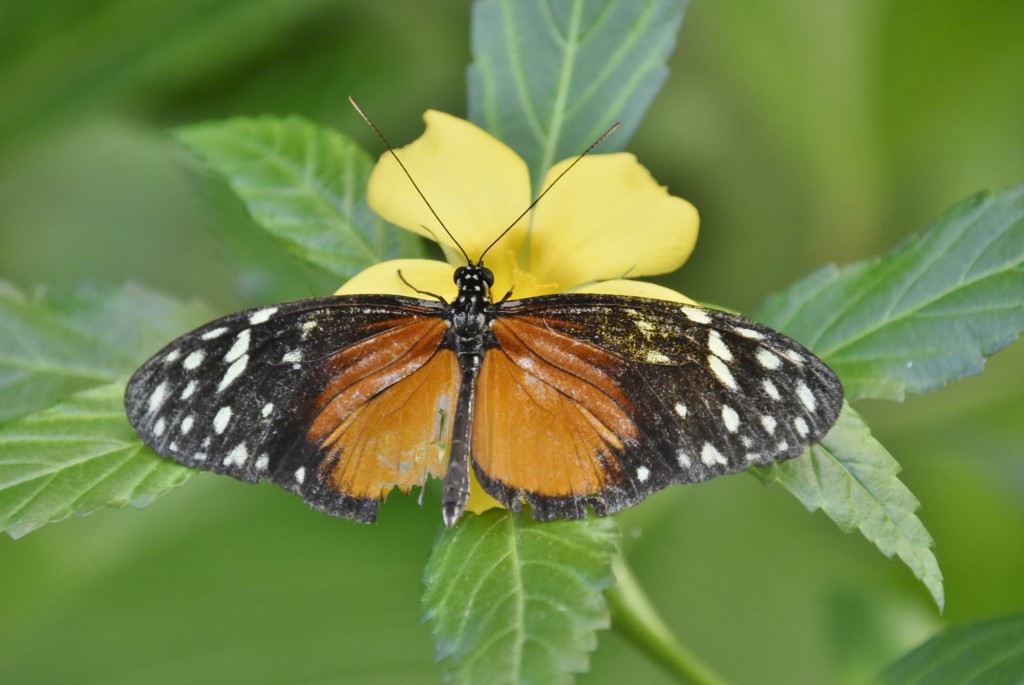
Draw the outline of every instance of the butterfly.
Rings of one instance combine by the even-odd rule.
[[[368,294],[312,298],[247,310],[221,318],[176,339],[139,368],[126,386],[125,403],[130,424],[153,451],[178,463],[252,482],[268,480],[303,497],[314,508],[335,516],[373,523],[380,503],[394,488],[406,493],[433,477],[442,479],[442,517],[452,528],[466,510],[472,473],[484,490],[512,512],[526,505],[537,520],[605,515],[633,505],[672,483],[690,483],[795,457],[824,436],[838,418],[843,398],[842,384],[827,365],[793,339],[743,317],[696,305],[617,295],[571,293],[493,300],[494,275],[482,262],[489,248],[454,271],[457,295],[452,302],[423,291],[420,297]]]

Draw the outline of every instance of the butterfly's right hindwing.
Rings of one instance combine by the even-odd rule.
[[[330,487],[322,476],[323,451],[309,435],[318,410],[317,399],[340,370],[328,363],[332,356],[357,343],[416,322],[440,319],[439,304],[405,298],[365,296],[316,298],[239,312],[213,322],[175,340],[137,370],[127,386],[125,401],[129,420],[143,440],[159,454],[187,466],[224,474],[252,483],[265,478],[303,496],[314,506],[330,513],[360,520],[373,520],[377,499],[353,497]]]

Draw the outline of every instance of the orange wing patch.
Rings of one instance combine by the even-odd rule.
[[[321,463],[325,480],[331,488],[353,497],[376,499],[386,497],[394,486],[407,494],[413,485],[423,485],[428,475],[439,476],[444,474],[452,423],[451,419],[461,375],[453,351],[440,348],[447,326],[442,319],[428,318],[397,326],[342,350],[326,361],[325,367],[336,374],[314,403],[318,413],[308,431],[308,439],[319,444],[326,458]]]
[[[588,343],[555,331],[526,317],[496,319],[492,328],[500,346],[486,351],[478,381],[473,434],[473,460],[485,476],[508,487],[546,497],[585,497],[600,492],[608,483],[621,481],[624,476],[614,453],[623,449],[625,440],[636,438],[639,430],[630,417],[630,402],[611,375],[624,364],[620,358]]]

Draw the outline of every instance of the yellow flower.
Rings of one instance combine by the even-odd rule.
[[[484,256],[485,265],[495,274],[492,296],[498,301],[511,289],[515,299],[567,291],[615,294],[687,302],[692,300],[668,288],[625,278],[671,272],[686,260],[695,246],[699,222],[696,209],[689,202],[669,195],[629,153],[586,156]],[[396,152],[435,211],[472,260],[477,261],[485,249],[533,201],[527,164],[510,148],[467,121],[436,111],[427,111],[425,134]],[[383,293],[422,297],[399,279],[398,272],[420,291],[435,293],[451,301],[455,298],[454,269],[466,261],[390,154],[383,154],[368,182],[368,202],[373,210],[388,221],[440,243],[449,262],[414,259],[388,261],[363,270],[338,290],[338,294]],[[474,479],[468,510],[478,512],[500,504],[485,494]],[[549,169],[543,187],[547,187],[574,159],[568,159]]]

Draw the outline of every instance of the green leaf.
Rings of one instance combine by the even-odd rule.
[[[61,520],[72,514],[85,515],[101,507],[134,505],[141,508],[186,479],[191,471],[168,460],[159,459],[143,445],[129,425],[124,413],[123,384],[111,383],[78,394],[50,409],[0,426],[0,529],[17,538],[47,523]]]
[[[917,499],[897,477],[900,466],[881,444],[872,437],[868,428],[854,410],[845,404],[837,423],[821,442],[799,458],[752,472],[764,481],[781,483],[811,511],[820,509],[845,531],[858,530],[887,556],[897,555],[926,586],[941,609],[944,603],[942,575],[931,549],[933,541],[922,523],[914,513],[919,505]]]
[[[257,118],[239,118],[190,126],[179,130],[179,137],[215,170],[226,178],[247,207],[255,222],[278,239],[297,256],[345,280],[367,267],[392,258],[420,256],[421,243],[415,234],[393,228],[372,212],[365,200],[366,185],[374,161],[345,135],[294,116],[283,119],[266,116]]]
[[[687,4],[682,0],[647,0],[632,2],[608,2],[604,0],[479,0],[474,4],[471,31],[473,61],[468,72],[469,119],[513,147],[528,163],[536,192],[548,167],[561,160],[581,153],[617,120],[622,127],[602,146],[601,151],[623,150],[668,74],[666,60],[674,46]]]
[[[170,93],[178,94],[190,88],[207,87],[230,75],[232,69],[259,59],[305,22],[330,0],[147,0],[144,12],[131,0],[95,0],[86,4],[75,0],[50,0],[44,3],[4,3],[0,8],[0,44],[6,49],[0,63],[0,79],[5,91],[19,95],[5,99],[0,112],[0,149],[20,145],[58,125],[86,121],[91,112],[119,104],[152,106]]]
[[[6,334],[0,337],[0,412],[6,423],[0,424],[0,528],[16,538],[48,522],[60,520],[72,514],[83,515],[103,506],[144,505],[186,478],[188,470],[155,457],[134,434],[124,414],[123,380],[138,364],[173,338],[209,317],[198,306],[182,304],[134,285],[83,288],[72,294],[37,292],[30,297],[0,282],[0,321]]]
[[[993,620],[955,627],[928,641],[885,669],[878,680],[881,685],[912,685],[917,683],[932,685],[956,685],[992,683],[1020,683],[1024,668],[1024,614],[1020,613]]]
[[[139,364],[179,335],[209,320],[213,315],[206,307],[196,302],[184,302],[130,283],[121,286],[99,285],[84,285],[72,293],[44,291],[38,298],[39,305],[73,329],[91,336],[109,349],[119,352],[125,361],[121,374],[133,371]]]
[[[136,365],[174,336],[200,322],[194,305],[188,307],[136,286],[83,288],[73,294],[55,294],[40,290],[27,296],[8,284],[0,282],[0,369],[0,422],[23,416],[46,407],[75,392],[108,383],[131,372]]]
[[[842,379],[848,399],[871,398],[902,399],[906,392],[927,392],[962,377],[980,372],[986,358],[1015,340],[1024,328],[1024,185],[993,194],[981,194],[959,205],[938,219],[922,236],[911,239],[887,256],[840,268],[830,267],[817,271],[767,302],[755,317],[801,341],[830,364]]]
[[[37,302],[6,284],[0,285],[0,355],[0,421],[8,420],[50,405],[59,398],[80,390],[108,382],[124,369],[126,361],[117,351],[111,350],[94,337],[76,330],[67,323],[39,306]]]
[[[613,583],[611,564],[616,529],[610,519],[592,517],[582,521],[559,521],[540,523],[504,510],[492,510],[480,516],[466,516],[455,529],[441,531],[426,571],[423,606],[434,636],[438,659],[444,658],[447,677],[461,683],[571,683],[571,673],[584,671],[588,666],[588,653],[596,647],[596,630],[609,626],[608,610],[601,592]]]

